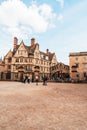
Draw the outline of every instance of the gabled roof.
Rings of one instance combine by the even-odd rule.
[[[40,44],[36,43],[32,46],[33,45],[28,46],[24,44],[23,39],[20,44],[16,46],[16,49],[13,49],[12,55],[13,54],[14,56],[21,44],[23,44],[28,54],[28,57],[30,55],[34,55],[34,51],[35,51],[37,45],[38,45]],[[47,55],[50,61],[51,61],[53,57],[55,54],[56,53],[47,52],[49,53],[45,52],[47,53],[40,51],[40,55],[41,53],[44,57],[44,59]]]
[[[13,56],[13,54],[11,50],[7,51],[9,52],[4,56],[4,58],[11,52]]]
[[[49,55],[49,59],[52,60],[52,59],[55,54],[56,53],[50,53]]]
[[[45,56],[48,56],[50,61],[51,59],[52,61],[52,59],[55,54],[55,53],[48,52],[48,54],[41,51],[40,52],[41,54]]]
[[[29,54],[33,54],[35,50],[36,46],[36,44],[32,46],[29,46],[25,45],[23,41],[20,43],[20,45],[17,45],[16,50],[13,50],[13,55],[16,53],[21,44],[23,43],[24,46],[28,54],[29,56]]]

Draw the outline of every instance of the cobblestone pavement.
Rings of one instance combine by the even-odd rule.
[[[55,83],[48,83],[47,86],[43,86],[40,82],[37,87],[35,83],[26,84],[18,82],[0,82],[0,130],[87,130],[87,84],[83,84]]]

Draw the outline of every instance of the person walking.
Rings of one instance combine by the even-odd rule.
[[[43,79],[43,85],[47,85],[47,76],[44,76]]]
[[[38,80],[39,82],[38,76],[36,76],[36,85],[38,85]]]

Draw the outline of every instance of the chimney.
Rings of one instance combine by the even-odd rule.
[[[34,46],[35,42],[35,39],[33,37],[31,40],[31,46]]]
[[[46,49],[46,54],[49,54],[49,49]]]
[[[14,37],[14,49],[16,49],[18,42],[18,41],[17,37]]]

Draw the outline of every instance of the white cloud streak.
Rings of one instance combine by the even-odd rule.
[[[2,2],[0,5],[0,24],[2,27],[3,31],[4,31],[12,35],[13,36],[15,35],[21,38],[25,38],[26,36],[26,39],[28,35],[34,32],[35,33],[40,33],[44,32],[48,29],[54,27],[54,21],[56,17],[56,14],[55,14],[50,6],[46,4],[43,4],[39,6],[36,5],[36,3],[32,3],[28,8],[21,0],[9,0]]]

